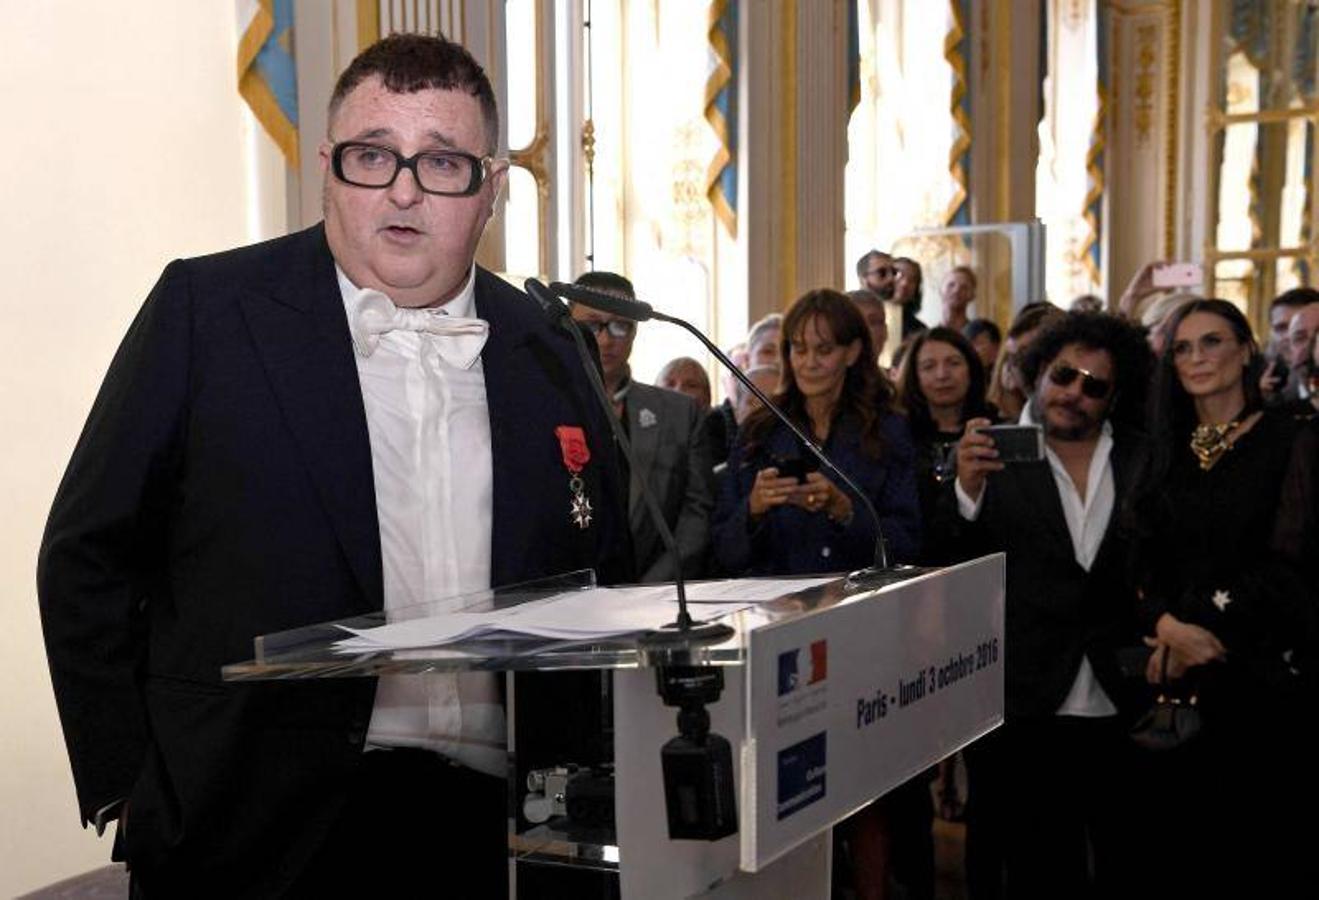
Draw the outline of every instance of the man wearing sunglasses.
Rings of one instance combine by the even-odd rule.
[[[628,514],[638,581],[645,582],[673,581],[679,566],[687,579],[703,576],[709,548],[711,515],[714,503],[713,463],[707,434],[697,404],[684,394],[633,381],[629,364],[638,323],[577,304],[571,304],[572,319],[596,338],[603,382],[631,445],[638,471],[626,473],[629,486]],[[575,279],[578,285],[626,299],[636,299],[631,281],[615,272],[587,272]],[[640,490],[643,481],[650,487],[678,547],[678,561],[666,550]],[[628,465],[620,455],[620,465]]]
[[[222,682],[221,666],[253,657],[256,636],[594,567],[603,582],[632,580],[624,503],[606,423],[570,343],[527,298],[473,261],[504,178],[495,95],[481,67],[462,47],[440,38],[396,34],[366,49],[339,77],[322,146],[324,224],[264,244],[168,265],[111,366],[55,501],[42,545],[37,579],[50,666],[85,825],[119,819],[113,856],[130,863],[133,897],[405,895],[419,890],[497,898],[508,885],[505,719],[494,675],[391,677],[257,683]],[[574,732],[586,699],[553,711],[560,733]]]
[[[857,261],[856,270],[861,287],[871,291],[883,300],[892,300],[894,296],[896,272],[892,255],[872,248]]]
[[[971,421],[958,449],[955,493],[962,523],[956,536],[969,554],[1006,553],[1005,725],[968,749],[968,875],[976,897],[1000,897],[1005,872],[1012,896],[1123,896],[1133,857],[1125,821],[1138,799],[1129,795],[1131,751],[1125,733],[1129,708],[1117,662],[1118,647],[1134,644],[1133,593],[1126,577],[1126,535],[1118,526],[1118,512],[1143,449],[1143,439],[1124,422],[1136,419],[1151,360],[1139,330],[1115,316],[1074,312],[1046,330],[1032,343],[1020,367],[1032,391],[1020,423],[1043,426],[1045,458],[1034,462],[1000,462],[991,437],[975,430],[989,421]]]

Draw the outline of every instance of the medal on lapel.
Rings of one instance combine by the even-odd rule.
[[[569,512],[569,520],[580,529],[589,528],[592,518],[592,508],[589,500],[584,491],[584,482],[581,476],[582,469],[590,459],[590,453],[583,430],[579,427],[566,425],[555,428],[555,434],[559,441],[563,462],[570,476],[569,487],[572,497]]]

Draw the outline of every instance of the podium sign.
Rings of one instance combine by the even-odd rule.
[[[1001,554],[953,567],[883,589],[876,596],[754,629],[749,634],[747,675],[747,729],[742,752],[741,869],[755,872],[797,845],[987,732],[1002,722],[1004,650],[1004,562]]]
[[[726,617],[734,633],[719,644],[691,643],[658,649],[634,636],[596,641],[490,639],[431,646],[345,652],[338,647],[348,625],[358,629],[457,612],[492,612],[560,598],[594,586],[592,573],[569,573],[551,579],[257,637],[255,659],[225,667],[226,680],[304,679],[472,671],[542,672],[589,669],[613,671],[614,829],[549,824],[510,828],[512,870],[601,872],[617,877],[624,900],[698,896],[713,900],[749,900],[765,896],[824,897],[828,892],[830,856],[828,829],[849,814],[1001,723],[1003,707],[1005,561],[1001,553],[871,590],[837,580],[728,581],[715,593],[748,599],[746,607]],[[654,670],[667,665],[725,666],[725,693],[709,707],[713,730],[733,745],[739,833],[711,842],[669,840],[659,748],[676,733],[675,710],[661,705]],[[510,715],[510,762],[515,807],[526,792],[527,745],[547,737],[532,727],[519,732]],[[508,708],[552,709],[529,701],[510,684]],[[555,757],[552,765],[582,762]]]

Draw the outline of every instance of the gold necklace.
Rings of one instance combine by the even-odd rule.
[[[1195,427],[1189,446],[1199,462],[1200,468],[1204,471],[1211,469],[1216,463],[1234,444],[1227,437],[1241,425],[1239,419],[1223,424],[1200,424]]]

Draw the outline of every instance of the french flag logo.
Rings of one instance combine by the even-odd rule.
[[[810,673],[807,684],[816,684],[825,680],[828,672],[828,647],[827,640],[822,639],[811,643],[810,648]]]
[[[827,640],[822,639],[812,643],[804,655],[801,648],[789,650],[779,654],[778,665],[778,696],[785,696],[804,686],[817,684],[827,679],[828,667],[828,649]]]

